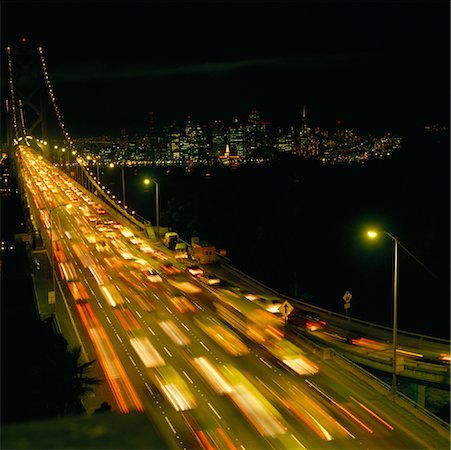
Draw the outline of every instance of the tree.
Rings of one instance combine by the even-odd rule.
[[[58,369],[54,379],[54,383],[55,400],[58,399],[57,407],[58,415],[65,415],[85,412],[81,403],[81,399],[88,393],[93,391],[93,387],[101,383],[100,379],[88,375],[88,371],[94,363],[94,360],[80,364],[81,347],[77,347],[71,350],[67,350],[59,355]]]

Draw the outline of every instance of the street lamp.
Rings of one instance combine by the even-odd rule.
[[[144,185],[149,185],[152,181],[155,185],[155,199],[156,219],[156,224],[158,236],[158,240],[160,238],[160,234],[159,215],[159,183],[157,183],[154,179],[150,179],[146,178],[144,181]]]
[[[399,240],[394,236],[390,233],[386,231],[382,231],[378,232],[371,230],[367,232],[368,237],[372,239],[376,238],[380,234],[385,234],[393,240],[394,244],[394,262],[393,285],[393,364],[392,385],[391,387],[393,395],[396,395],[397,389],[397,372],[396,374],[397,366],[397,313],[398,281],[398,275],[399,265],[398,254]]]
[[[65,207],[69,210],[72,206],[72,203],[67,203],[56,206],[49,211],[50,239],[51,255],[52,277],[53,294],[55,297],[56,287],[56,281],[54,263],[54,259],[53,238],[52,213],[56,210],[61,207]],[[54,304],[54,312],[55,310],[55,302]]]

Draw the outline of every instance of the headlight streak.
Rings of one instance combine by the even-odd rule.
[[[374,431],[365,424],[353,414],[333,399],[327,394],[309,380],[305,379],[304,381],[314,388],[314,389],[326,398],[332,403],[336,406],[347,415],[350,417],[363,428],[372,434]]]
[[[392,426],[384,420],[374,412],[357,400],[354,397],[350,396],[350,399],[357,403],[360,406],[366,411],[378,420],[388,428],[393,431],[394,429],[394,427]]]

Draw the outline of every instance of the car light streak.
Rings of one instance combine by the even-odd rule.
[[[107,284],[105,282],[105,275],[102,270],[91,265],[88,268],[91,273],[99,286]]]
[[[229,395],[243,413],[262,436],[268,435],[272,437],[275,437],[286,432],[286,430],[280,422],[266,410],[256,398],[242,385],[236,385],[233,392]]]
[[[221,374],[207,358],[202,356],[193,359],[193,363],[198,371],[218,394],[230,394],[233,390],[231,386],[224,378]]]
[[[310,381],[307,379],[305,379],[305,383],[306,382],[336,406],[346,414],[350,417],[363,428],[369,432],[369,433],[373,433],[374,431],[366,425],[359,419],[353,414],[333,399]]]
[[[160,326],[163,330],[169,337],[174,344],[183,347],[191,343],[190,339],[170,320],[165,320],[159,323]]]
[[[405,355],[410,356],[417,358],[421,358],[425,355],[414,352],[403,350],[398,348],[396,351],[398,352],[396,353],[401,353]]]
[[[157,367],[151,371],[156,385],[160,392],[173,407],[177,411],[184,411],[192,409],[196,407],[196,402],[191,392],[185,382],[172,366],[166,364],[165,366]]]
[[[112,283],[108,287],[104,285],[100,286],[100,289],[103,294],[105,298],[112,307],[116,307],[119,304],[125,303],[124,302],[122,297],[119,293],[116,288]]]
[[[224,440],[229,449],[230,450],[236,450],[236,448],[233,444],[230,439],[224,432],[221,428],[217,428],[217,431],[221,436]]]
[[[303,412],[308,415],[308,419],[304,414],[302,414],[291,404],[286,400],[284,400],[284,404],[300,419],[322,439],[329,441],[333,439],[329,432],[319,423],[317,419],[310,414],[306,409],[303,409]]]
[[[195,431],[195,432],[202,446],[205,450],[216,450],[216,448],[211,445],[205,435],[201,430]]]
[[[121,324],[124,329],[124,330],[129,331],[131,328],[127,321],[125,319],[122,314],[119,310],[115,309],[114,311]]]
[[[250,353],[248,348],[235,333],[223,326],[212,317],[208,317],[206,321],[205,317],[203,320],[195,319],[196,324],[212,339],[219,345],[234,356],[238,356]]]
[[[394,427],[392,426],[384,420],[374,412],[357,400],[354,397],[350,396],[350,399],[357,403],[360,406],[366,411],[378,420],[388,428],[391,430],[394,430]]]
[[[114,349],[103,328],[100,328],[101,333],[103,334],[103,338],[112,356],[114,361],[116,362],[116,366],[119,372],[121,381],[125,384],[126,391],[127,391],[136,409],[141,412],[144,410],[135,390],[132,385],[118,357]]]
[[[135,351],[138,355],[146,367],[149,368],[165,365],[165,361],[159,353],[155,348],[150,342],[147,337],[142,338],[131,338],[130,342]]]
[[[113,393],[122,412],[126,413],[130,411],[125,397],[119,383],[123,384],[126,392],[131,402],[135,409],[142,412],[143,408],[141,403],[110,341],[103,328],[99,326],[95,327],[91,327],[88,318],[85,313],[85,309],[91,317],[95,317],[91,307],[88,303],[84,309],[81,305],[76,305],[78,312],[94,346],[100,362]],[[95,325],[99,321],[93,321]]]
[[[75,269],[72,263],[70,262],[62,262],[57,264],[62,278],[67,281],[71,281],[79,279],[77,278],[75,274]]]
[[[229,373],[226,376],[233,389],[229,395],[236,405],[255,427],[262,436],[266,436],[277,437],[287,432],[287,428],[283,425],[279,419],[280,414],[262,395],[248,380],[242,373],[232,366],[227,365],[223,368]]]
[[[116,380],[117,376],[110,366],[108,360],[105,359],[102,351],[99,344],[96,339],[93,328],[91,328],[81,306],[77,304],[77,310],[86,329],[96,350],[96,352],[99,358],[99,361],[103,369],[114,396],[117,402],[120,409],[123,413],[128,413],[129,411],[124,398]]]
[[[125,309],[125,311],[127,315],[132,323],[134,328],[137,329],[141,329],[141,325],[139,323],[133,315],[131,311],[129,309]]]
[[[71,281],[66,283],[75,301],[88,300],[89,296],[81,282],[77,281]]]

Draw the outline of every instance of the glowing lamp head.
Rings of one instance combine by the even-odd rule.
[[[377,232],[373,231],[371,231],[371,230],[367,232],[367,236],[372,239],[376,238],[378,234]]]
[[[109,166],[111,168],[115,167],[114,166],[114,163],[110,163]]]
[[[147,185],[149,185],[151,183],[150,179],[145,178],[147,179],[144,180],[144,184]]]

